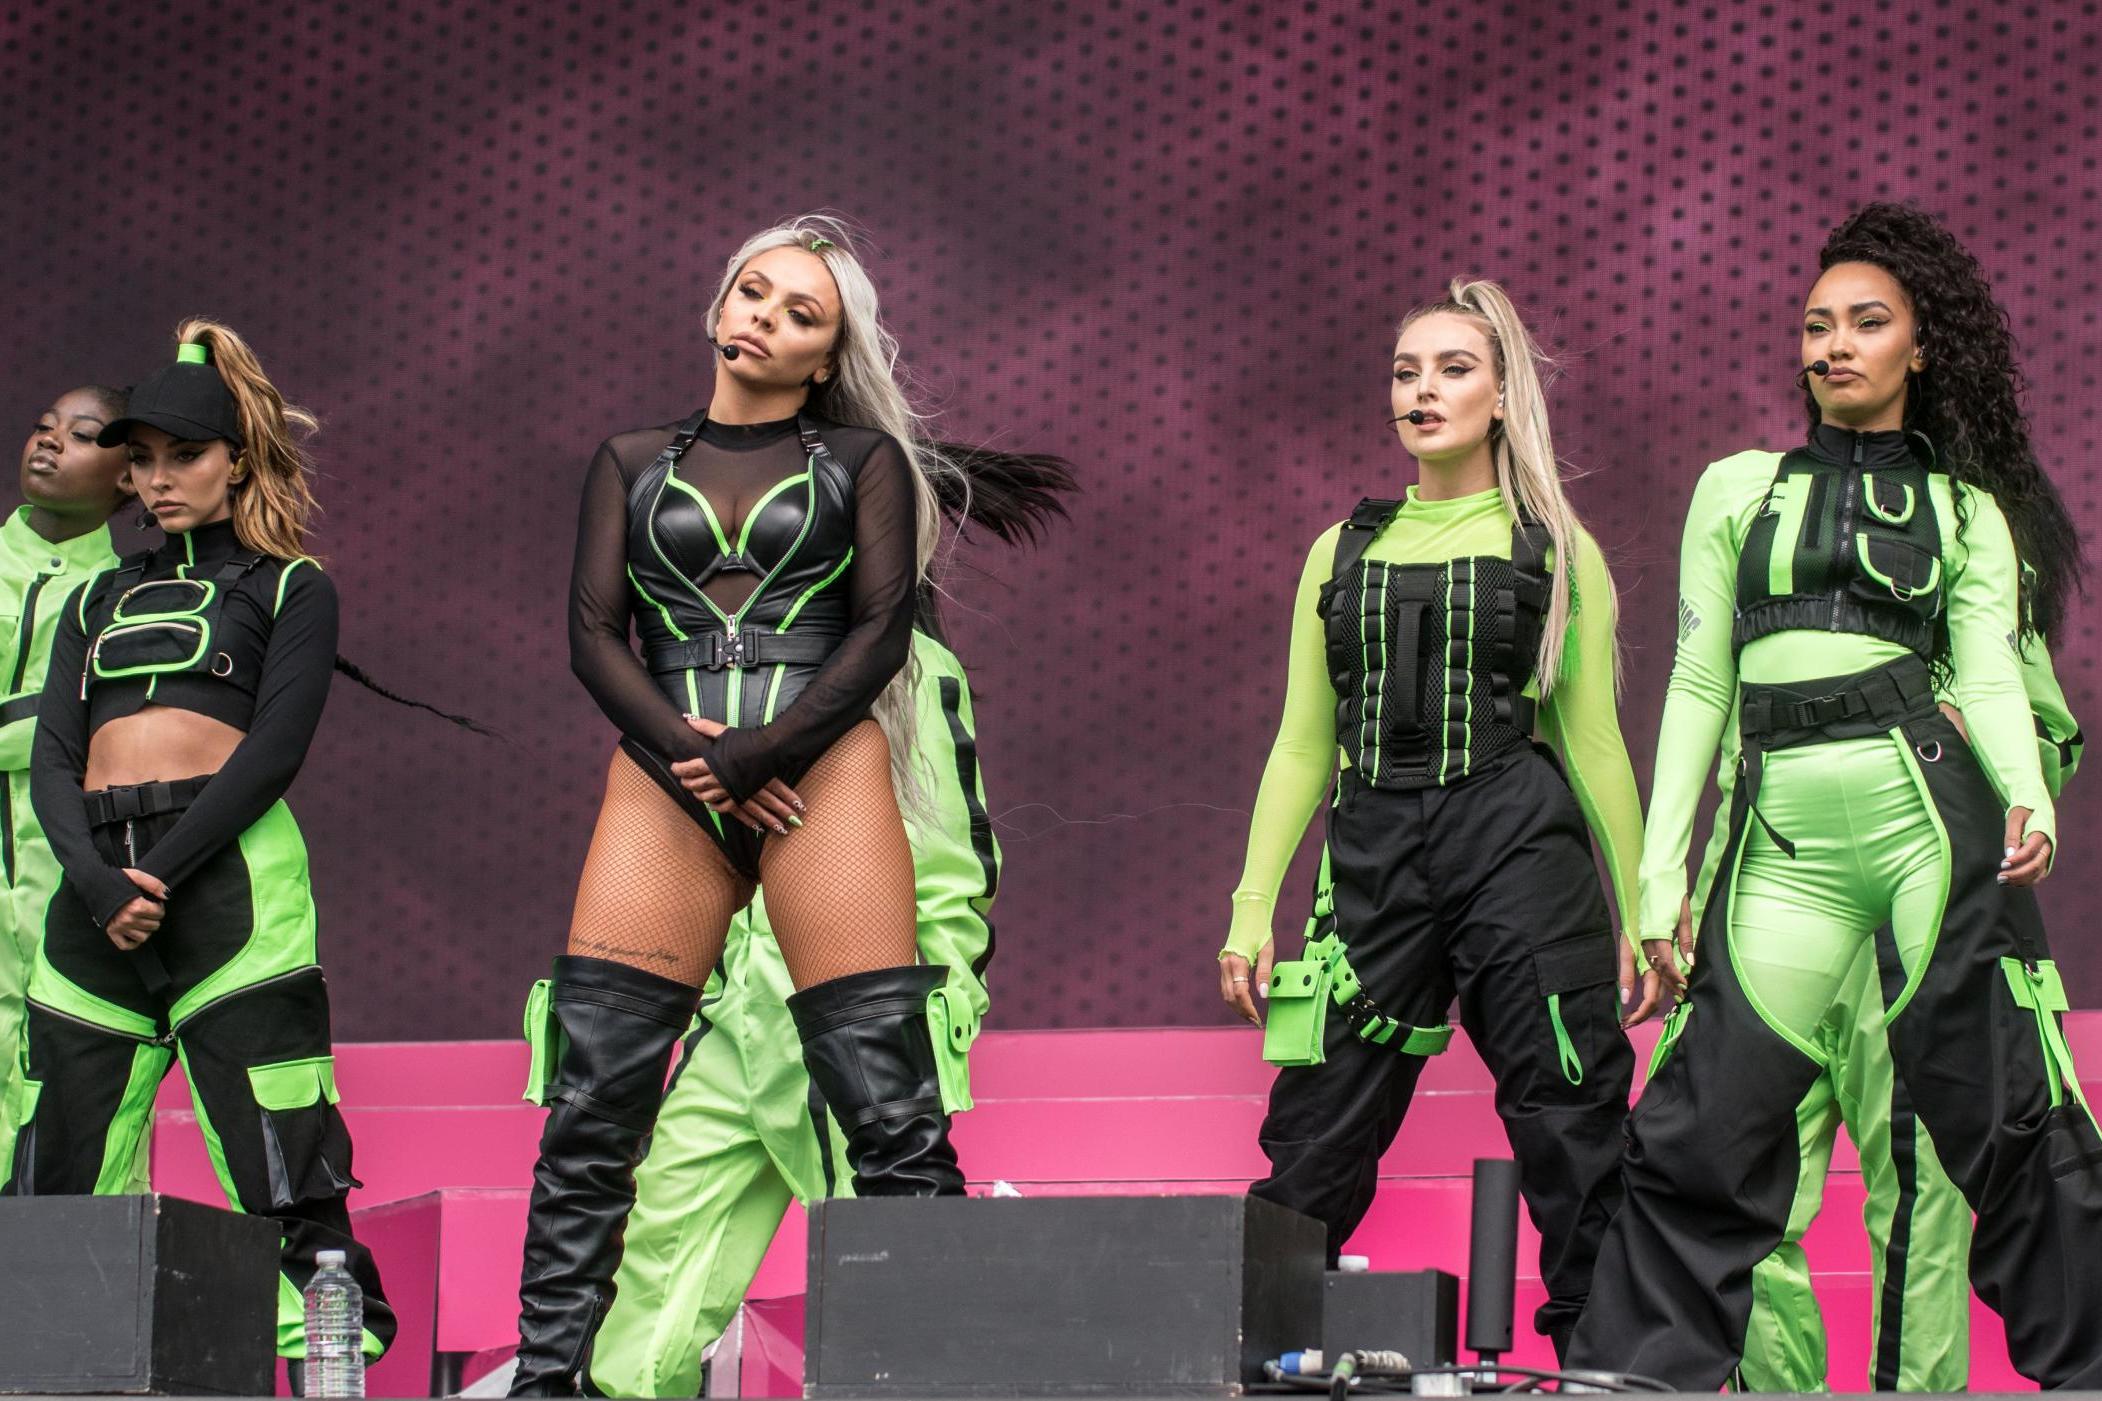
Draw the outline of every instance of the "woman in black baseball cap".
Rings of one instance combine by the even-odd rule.
[[[365,1350],[376,1357],[395,1330],[372,1257],[350,1234],[351,1142],[336,1103],[326,988],[316,958],[316,918],[303,839],[282,797],[303,762],[337,666],[338,597],[303,543],[313,503],[300,436],[317,426],[312,415],[285,402],[240,336],[208,320],[179,327],[177,361],[145,379],[97,441],[127,446],[134,488],[167,540],[89,581],[69,599],[53,649],[32,763],[33,802],[66,875],[46,912],[43,949],[29,986],[28,1104],[6,1191],[17,1196],[119,1191],[150,1116],[153,1089],[179,1047],[223,1187],[243,1212],[275,1218],[284,1235],[278,1352],[304,1357],[300,1296],[321,1249],[343,1250],[365,1294]]]

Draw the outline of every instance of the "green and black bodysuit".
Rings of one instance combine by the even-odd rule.
[[[672,761],[703,757],[734,798],[745,799],[776,777],[792,783],[868,709],[905,662],[910,648],[916,568],[916,508],[911,469],[898,442],[877,430],[839,426],[807,415],[751,425],[721,425],[699,414],[681,423],[619,434],[601,446],[586,481],[572,586],[570,632],[573,669],[620,731],[624,750],[711,833],[741,871],[757,876],[758,834],[707,811],[670,775]],[[691,714],[731,727],[711,740],[686,724]],[[628,642],[632,620],[641,655]]]

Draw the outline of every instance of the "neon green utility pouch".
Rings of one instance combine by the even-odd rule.
[[[88,669],[100,680],[202,669],[212,636],[218,590],[210,580],[170,579],[145,582],[126,591],[114,608],[109,626],[94,639]]]
[[[1277,1066],[1306,1066],[1324,1063],[1325,1021],[1331,1001],[1331,963],[1325,959],[1306,959],[1274,964],[1271,976],[1268,1017],[1265,1029],[1263,1055],[1266,1061]]]
[[[334,1104],[339,1102],[332,1056],[323,1056],[252,1067],[247,1072],[257,1104],[264,1110],[286,1113],[308,1108],[323,1102]]]
[[[969,998],[957,990],[944,986],[929,993],[926,1006],[943,1108],[949,1114],[961,1113],[974,1107],[970,1086],[968,1053],[979,1032],[979,1020]]]
[[[548,1087],[559,1057],[561,1042],[560,1026],[553,1014],[551,999],[551,979],[535,982],[529,994],[523,1017],[523,1034],[529,1050],[529,1068],[523,1099],[537,1105],[546,1105]]]

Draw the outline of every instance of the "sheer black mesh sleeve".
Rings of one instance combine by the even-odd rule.
[[[855,477],[855,554],[848,576],[852,622],[847,636],[800,695],[769,725],[728,730],[716,739],[708,764],[732,795],[743,800],[777,776],[793,783],[846,730],[867,716],[872,703],[908,660],[916,578],[916,503],[911,468],[897,442],[885,436],[871,449]]]
[[[627,578],[627,487],[620,454],[611,441],[600,448],[587,474],[582,499],[570,595],[569,634],[572,670],[605,714],[626,737],[671,760],[710,756],[712,745],[688,725],[676,707],[660,691],[628,640],[634,598]]]

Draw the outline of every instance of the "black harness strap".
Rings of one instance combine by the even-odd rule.
[[[1885,732],[1934,712],[1936,703],[1927,664],[1909,656],[1853,676],[1781,686],[1745,685],[1739,722],[1745,745],[1774,750],[1831,740],[1865,737]]]
[[[1930,671],[1924,662],[1910,654],[1866,672],[1845,677],[1807,681],[1785,686],[1745,685],[1742,690],[1740,723],[1743,746],[1739,764],[1739,794],[1747,812],[1785,855],[1794,858],[1796,845],[1776,830],[1756,805],[1766,753],[1816,743],[1874,736],[1937,713]]]
[[[97,827],[150,817],[187,808],[204,790],[211,776],[205,775],[182,780],[157,782],[89,792],[83,795],[89,826]]]
[[[632,516],[641,498],[654,489],[684,455],[698,435],[707,418],[707,409],[696,411],[678,424],[671,438],[646,470],[639,474],[629,492],[627,505]]]
[[[1398,512],[1403,504],[1400,500],[1365,498],[1360,501],[1342,527],[1337,542],[1331,573],[1331,579],[1343,578],[1355,570],[1372,542]]]

